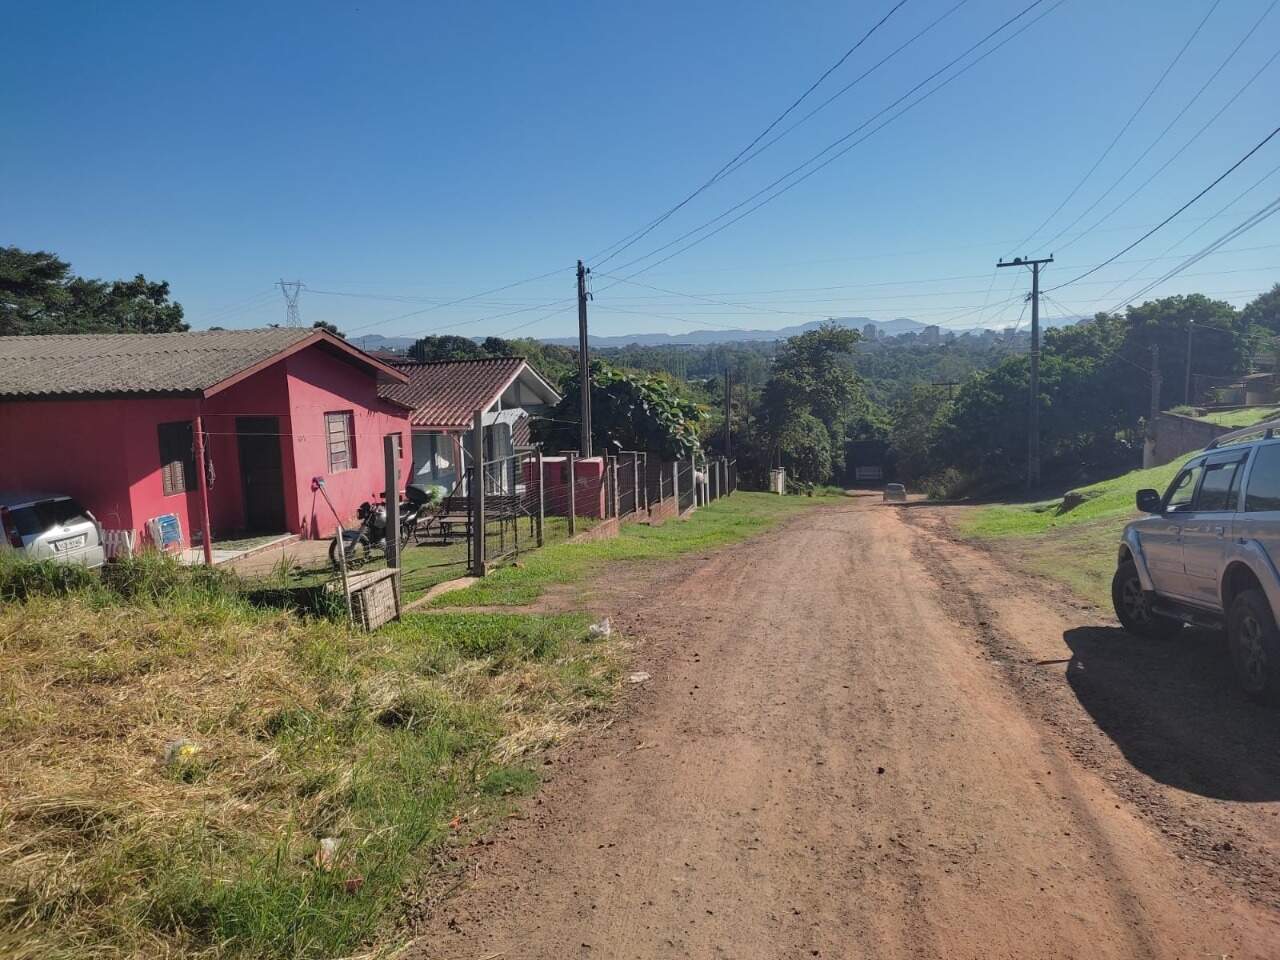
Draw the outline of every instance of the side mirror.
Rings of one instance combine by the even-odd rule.
[[[1136,505],[1138,510],[1146,513],[1157,514],[1161,512],[1161,498],[1159,492],[1154,489],[1147,488],[1138,490],[1136,494]]]

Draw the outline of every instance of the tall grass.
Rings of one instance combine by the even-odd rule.
[[[149,957],[324,958],[343,956],[378,940],[428,853],[472,830],[538,781],[524,758],[585,722],[606,704],[617,685],[617,643],[591,640],[584,616],[414,615],[376,634],[354,634],[338,623],[255,607],[243,598],[230,577],[149,558],[116,567],[104,578],[5,559],[0,568],[0,653],[7,667],[0,677],[0,956],[19,958]]]

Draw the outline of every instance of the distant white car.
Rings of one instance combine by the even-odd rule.
[[[33,559],[82,564],[89,567],[101,567],[105,559],[102,529],[95,517],[74,499],[64,494],[25,492],[0,492],[0,526],[3,530],[3,544]]]
[[[885,486],[882,499],[886,502],[906,502],[906,494],[905,487],[899,483],[890,483]]]

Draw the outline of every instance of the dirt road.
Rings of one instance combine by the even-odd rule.
[[[1064,597],[1044,581],[1011,573],[994,557],[952,540],[938,508],[892,508],[861,499],[813,512],[753,542],[689,562],[637,587],[611,587],[594,598],[636,642],[635,668],[651,673],[611,728],[554,757],[543,789],[490,845],[469,850],[461,891],[428,909],[413,956],[422,958],[725,958],[1276,957],[1280,952],[1280,717],[1239,701],[1209,637],[1189,636],[1163,648],[1128,638],[1105,613]]]

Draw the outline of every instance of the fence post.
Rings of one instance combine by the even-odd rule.
[[[542,547],[544,542],[545,498],[543,456],[540,447],[535,453],[538,485],[538,506],[536,536],[537,547]]]
[[[673,462],[672,468],[673,490],[673,496],[675,497],[676,515],[678,516],[680,512],[679,491],[679,469],[680,463],[678,460]]]
[[[642,459],[643,465],[639,467],[641,477],[643,477],[643,508],[647,514],[649,507],[649,497],[647,461],[647,451],[638,454],[638,457]],[[637,496],[640,497],[639,485],[637,491]],[[639,503],[636,508],[639,509]]]
[[[615,521],[622,514],[622,499],[621,494],[618,490],[618,457],[609,457],[609,484],[613,489],[613,517]]]
[[[472,528],[472,575],[481,577],[485,576],[486,559],[485,554],[485,514],[483,417],[482,411],[476,411],[473,416],[472,439],[472,459],[473,463],[470,487],[471,497]]]
[[[665,490],[664,481],[665,479],[661,464],[659,464],[658,477],[659,494],[658,501],[660,505],[665,500]]]
[[[571,537],[576,533],[576,463],[577,457],[576,452],[567,452],[568,483],[568,532]]]

